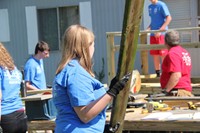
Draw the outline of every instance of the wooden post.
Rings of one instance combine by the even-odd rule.
[[[140,25],[142,17],[142,13],[144,4],[144,0],[126,0],[125,7],[123,23],[123,26],[121,40],[119,56],[117,73],[115,78],[119,79],[129,72],[132,72],[134,67],[135,58],[137,50],[138,38],[140,30]],[[118,128],[117,133],[121,133],[123,129],[124,118],[126,110],[128,99],[129,92],[130,80],[129,81],[124,89],[120,93],[113,101],[113,105],[110,122],[111,126],[115,126],[118,122],[120,123],[119,130]]]
[[[145,75],[149,74],[148,71],[148,51],[146,50],[142,50],[141,53],[141,66],[142,74]],[[147,34],[141,34],[140,38],[141,44],[147,44]]]
[[[109,34],[108,36],[107,34],[107,62],[108,66],[107,64],[108,68],[108,82],[110,82],[110,80],[114,77],[116,72],[115,71],[115,47],[114,40],[114,36],[113,34]]]

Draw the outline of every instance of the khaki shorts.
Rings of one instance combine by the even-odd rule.
[[[178,89],[177,92],[178,90],[177,95],[177,97],[194,97],[194,95],[189,91],[187,91],[183,89]]]

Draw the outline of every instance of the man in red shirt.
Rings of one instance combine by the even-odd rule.
[[[171,30],[167,32],[165,36],[165,44],[169,50],[168,53],[164,59],[162,65],[162,74],[160,78],[160,83],[164,93],[167,95],[169,95],[170,94],[172,90],[177,90],[177,96],[193,96],[191,92],[192,91],[191,82],[191,70],[192,66],[190,54],[189,55],[188,51],[181,47],[179,43],[179,34],[177,31]]]

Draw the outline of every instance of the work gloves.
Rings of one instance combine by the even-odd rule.
[[[130,77],[131,74],[129,74],[125,76],[120,80],[116,80],[118,79],[115,77],[112,79],[110,84],[109,89],[107,92],[108,94],[114,97],[118,96],[117,95],[118,93],[119,95],[119,93],[125,86]]]
[[[161,91],[164,95],[165,96],[169,96],[169,92],[166,91],[166,89],[164,89]]]

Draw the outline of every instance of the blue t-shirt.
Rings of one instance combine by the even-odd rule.
[[[23,107],[22,101],[20,97],[20,86],[22,79],[22,75],[20,71],[15,67],[15,69],[11,71],[7,70],[9,69],[3,69],[1,66],[0,69],[0,86],[2,94],[1,109],[1,115],[4,115],[9,114],[15,111],[22,109]]]
[[[29,58],[29,59],[26,63],[24,69],[24,79],[25,81],[29,81],[31,84],[32,85],[37,88],[41,90],[48,88],[46,86],[45,72],[44,74],[43,60],[42,59],[38,60],[33,57],[33,56]]]
[[[87,105],[93,101],[94,101],[102,96],[106,93],[105,89],[102,83],[101,83],[90,75],[78,62],[77,60],[72,60],[71,62],[66,65],[64,69],[55,77],[53,85],[53,100],[57,110],[57,113],[55,133],[102,133],[104,129],[106,116],[105,114],[106,109],[105,109],[88,123],[84,123],[80,120],[78,116],[74,110],[73,107],[83,106]]]
[[[149,15],[151,18],[151,25],[150,23],[151,30],[157,30],[161,28],[161,27],[164,23],[166,19],[167,18],[165,17],[170,15],[170,13],[165,3],[160,1],[159,1],[155,4],[154,4],[149,5],[148,9],[149,11]],[[168,28],[169,27],[166,27],[166,31]],[[153,33],[150,35],[154,35]]]

